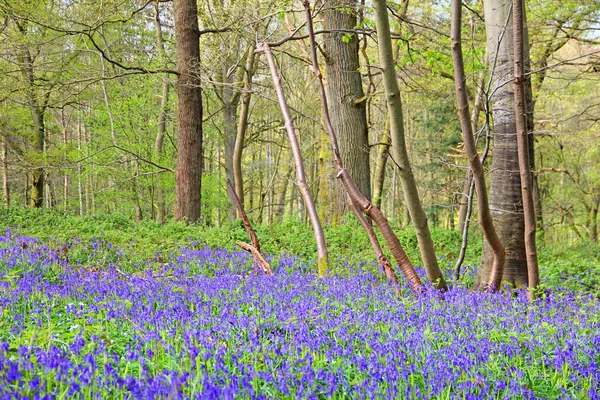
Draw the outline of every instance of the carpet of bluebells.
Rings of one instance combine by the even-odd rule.
[[[470,291],[460,285],[441,295],[431,290],[417,297],[404,286],[399,297],[378,274],[369,273],[362,263],[349,263],[345,275],[317,279],[312,268],[287,255],[273,259],[275,277],[266,277],[254,271],[249,256],[240,252],[206,248],[194,243],[175,254],[137,262],[127,250],[117,250],[103,240],[67,243],[43,242],[6,231],[0,235],[0,398],[297,398],[466,398],[562,398],[597,399],[600,388],[600,307],[595,297],[571,293],[557,288],[528,305],[525,294],[503,293],[494,295]]]

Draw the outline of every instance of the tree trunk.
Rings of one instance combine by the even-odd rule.
[[[523,208],[524,216],[524,238],[528,275],[528,284],[530,288],[536,289],[539,283],[539,275],[536,242],[536,216],[532,192],[532,172],[530,168],[530,149],[528,136],[526,98],[524,67],[525,62],[524,57],[524,13],[525,15],[523,0],[513,0],[514,66],[514,92],[516,131]]]
[[[3,189],[3,194],[4,200],[6,207],[10,207],[10,189],[8,179],[8,159],[7,144],[5,138],[1,143],[1,161],[2,167]]]
[[[173,0],[174,11],[176,42],[177,87],[178,99],[178,128],[175,208],[174,212],[176,220],[184,220],[189,223],[198,221],[200,217],[201,203],[202,151],[203,134],[202,129],[202,103],[198,64],[199,64],[199,32],[197,16],[197,5],[196,0]]]
[[[285,122],[285,126],[289,141],[291,146],[296,168],[297,186],[303,199],[306,210],[311,222],[317,246],[318,258],[318,270],[319,276],[325,276],[328,272],[328,252],[323,231],[314,202],[308,188],[306,181],[302,156],[300,148],[294,127],[293,122],[281,84],[281,80],[272,54],[270,48],[267,44],[263,44],[259,50],[263,50],[267,58],[271,74],[278,98],[280,106]]]
[[[469,167],[467,171],[465,180],[460,198],[459,218],[458,229],[459,233],[463,233],[465,226],[469,204],[472,200],[469,196],[472,179],[472,173]],[[471,116],[471,125],[473,134],[477,134],[479,115],[483,106],[483,99],[485,95],[485,91],[484,87],[485,83],[485,73],[481,71],[477,84],[477,92]]]
[[[224,156],[226,175],[226,179],[233,183],[234,179],[234,156],[237,133],[236,119],[237,117],[237,110],[240,98],[240,93],[239,89],[233,86],[235,80],[228,73],[230,67],[235,64],[233,60],[229,60],[223,66],[222,78],[223,84],[222,90],[223,110],[223,124],[224,146]],[[229,204],[227,211],[228,222],[233,222],[236,217],[236,209],[233,204]]]
[[[592,206],[589,219],[589,224],[588,228],[589,232],[589,236],[592,243],[598,243],[598,235],[599,231],[598,224],[598,217],[600,205],[600,188],[595,188],[592,193],[593,195],[592,202]]]
[[[389,128],[389,114],[386,119],[384,131],[380,137],[380,144],[376,162],[374,178],[373,195],[373,202],[376,207],[381,208],[386,167],[389,156],[389,152],[391,144],[391,140]]]
[[[413,290],[419,290],[422,285],[420,279],[385,217],[366,197],[362,195],[349,172],[345,168],[341,157],[336,133],[333,126],[329,111],[328,100],[323,82],[323,78],[318,63],[316,45],[309,0],[304,0],[303,4],[306,12],[309,37],[311,45],[312,70],[317,80],[324,123],[331,142],[332,151],[337,170],[337,176],[341,181],[351,208],[367,235],[378,260],[383,267],[386,275],[392,282],[399,283],[393,268],[383,253],[378,240],[371,226],[358,210],[370,217],[380,229],[389,249]]]
[[[422,259],[429,280],[437,284],[439,288],[444,288],[446,284],[439,266],[428,225],[427,218],[420,201],[417,187],[408,156],[404,135],[403,114],[398,83],[396,78],[391,41],[391,37],[387,9],[386,0],[373,0],[380,60],[383,71],[383,78],[387,100],[388,111],[390,115],[390,131],[392,139],[392,147],[394,158],[398,166],[406,204],[410,214],[416,233]]]
[[[517,287],[528,283],[526,253],[525,255],[523,209],[519,171],[513,86],[505,83],[513,80],[513,28],[510,22],[511,14],[511,3],[504,0],[486,0],[484,5],[487,39],[487,52],[493,74],[491,87],[494,94],[492,98],[493,134],[490,199],[490,206],[497,233],[506,250],[506,262],[501,281],[506,281]],[[484,248],[482,265],[478,272],[477,285],[490,281],[490,275],[493,268],[494,258],[490,244],[486,241]]]
[[[367,199],[371,199],[370,171],[369,162],[368,132],[366,120],[366,106],[359,68],[359,42],[357,34],[347,34],[357,26],[357,0],[334,0],[328,2],[324,14],[323,26],[325,30],[346,30],[342,32],[325,33],[324,48],[326,55],[325,79],[326,83],[326,94],[328,98],[332,125],[339,138],[340,155],[345,167],[353,178],[359,190]],[[349,211],[345,201],[340,201],[336,211],[337,215],[343,215]],[[336,187],[339,199],[345,199],[346,195],[341,184],[337,182]]]
[[[236,193],[242,205],[244,205],[244,192],[242,166],[242,155],[244,146],[244,142],[248,124],[250,106],[252,77],[255,69],[255,45],[253,41],[249,48],[244,70],[244,86],[242,96],[242,103],[237,128],[234,150],[232,157],[233,163],[233,180]]]
[[[452,0],[451,37],[455,87],[463,140],[472,173],[474,184],[477,192],[478,200],[479,221],[486,239],[490,245],[493,252],[493,265],[490,275],[490,279],[486,283],[494,289],[500,286],[505,259],[505,249],[497,234],[492,218],[488,201],[484,172],[477,150],[469,116],[468,102],[465,83],[466,79],[464,68],[461,40],[462,2],[458,0]]]
[[[158,121],[158,129],[155,141],[154,150],[154,158],[156,163],[161,164],[161,160],[163,148],[164,139],[166,132],[167,113],[170,82],[168,75],[165,75],[162,79]],[[165,199],[161,179],[161,174],[157,173],[155,180],[157,205],[157,214],[156,219],[160,224],[164,224],[166,219],[166,208]],[[165,60],[165,51],[160,18],[158,1],[155,4],[155,15],[154,22],[156,38],[156,42],[159,58],[163,63]]]

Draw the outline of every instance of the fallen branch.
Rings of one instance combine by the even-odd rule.
[[[237,242],[238,246],[252,254],[254,259],[255,264],[259,266],[264,271],[267,276],[271,276],[273,275],[271,266],[264,258],[260,252],[260,245],[257,236],[252,227],[240,201],[229,179],[226,181],[228,192],[234,204],[237,209],[244,226],[250,238],[252,245],[242,242]]]

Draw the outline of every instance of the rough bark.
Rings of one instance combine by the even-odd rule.
[[[164,138],[166,133],[166,127],[168,107],[168,102],[170,82],[168,75],[162,77],[160,102],[159,109],[157,133],[154,146],[154,158],[156,163],[161,164],[161,160],[163,149]],[[166,219],[166,209],[165,198],[163,190],[163,186],[161,180],[160,172],[155,178],[157,205],[157,214],[156,219],[160,224],[164,224]],[[165,60],[165,51],[160,18],[158,2],[155,5],[155,14],[154,23],[158,53],[159,58],[163,63]]]
[[[417,187],[408,156],[404,133],[403,114],[398,83],[396,78],[391,41],[391,37],[387,9],[387,2],[383,0],[373,0],[374,6],[379,55],[382,66],[382,71],[388,109],[390,116],[390,130],[392,141],[392,151],[397,164],[404,194],[405,202],[410,213],[411,219],[416,232],[420,251],[424,266],[429,280],[437,284],[439,288],[445,288],[446,284],[438,264],[426,216],[421,203]]]
[[[311,47],[312,70],[317,80],[324,123],[331,142],[333,155],[337,170],[337,177],[340,178],[350,203],[359,210],[353,209],[361,225],[367,234],[378,260],[384,268],[387,277],[394,282],[398,282],[395,272],[383,254],[377,238],[373,230],[365,219],[358,211],[362,211],[375,222],[381,231],[390,251],[394,257],[413,290],[421,289],[422,284],[415,270],[403,249],[397,237],[389,225],[387,220],[380,211],[360,192],[348,170],[345,169],[341,156],[336,133],[329,113],[328,100],[317,58],[316,45],[309,0],[304,0],[303,4],[306,12],[308,30]]]
[[[500,286],[505,259],[505,249],[496,231],[490,210],[483,168],[478,154],[473,135],[472,126],[469,116],[469,108],[465,81],[466,77],[464,70],[464,66],[461,39],[462,2],[458,0],[452,0],[452,9],[451,37],[455,87],[461,128],[465,149],[469,162],[478,198],[479,221],[485,236],[493,251],[493,266],[488,283],[493,289]]]
[[[173,0],[175,21],[177,77],[178,109],[178,126],[175,213],[175,219],[190,222],[195,222],[200,218],[201,202],[202,150],[202,104],[200,82],[198,75],[199,51],[199,31],[197,17],[197,5],[196,0]]]
[[[521,188],[524,216],[524,242],[525,246],[528,276],[528,284],[530,288],[536,289],[539,283],[539,275],[536,242],[536,216],[532,192],[532,173],[530,169],[530,160],[527,119],[526,97],[524,69],[525,62],[524,57],[524,9],[523,0],[513,0],[514,76],[514,91],[515,115]]]
[[[525,250],[523,209],[517,145],[513,86],[505,83],[513,80],[513,30],[510,18],[511,14],[511,3],[504,0],[489,0],[484,2],[484,7],[487,37],[487,52],[493,73],[491,86],[492,92],[493,140],[491,172],[490,205],[494,222],[498,235],[506,250],[506,261],[502,279],[517,287],[528,283],[527,264]],[[490,245],[486,240],[482,265],[478,272],[477,285],[491,281],[490,275],[493,269],[494,257]]]
[[[276,91],[279,103],[285,122],[285,127],[292,150],[296,169],[297,187],[303,199],[304,205],[310,219],[316,241],[318,257],[318,270],[319,276],[325,276],[328,272],[328,254],[324,234],[313,199],[307,186],[306,181],[302,155],[294,127],[291,115],[281,83],[281,79],[270,48],[268,44],[262,43],[258,49],[264,51]]]
[[[367,198],[371,199],[368,135],[366,116],[366,106],[359,68],[359,42],[357,34],[346,33],[356,28],[357,24],[357,0],[335,0],[327,2],[326,9],[323,14],[323,26],[325,30],[346,30],[342,32],[333,32],[324,34],[324,49],[327,56],[325,72],[326,92],[329,102],[331,121],[333,127],[338,136],[340,155],[345,167],[353,178],[361,193]],[[345,201],[340,201],[335,211],[337,215],[342,215],[349,211]],[[338,199],[345,199],[344,188],[338,183],[336,187]]]

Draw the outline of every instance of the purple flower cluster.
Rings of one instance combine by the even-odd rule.
[[[379,277],[355,271],[343,277],[317,278],[291,257],[281,257],[272,278],[252,273],[252,262],[247,254],[220,250],[186,248],[159,265],[154,262],[139,268],[127,264],[127,254],[96,269],[77,264],[52,246],[8,232],[0,238],[0,398],[57,398],[78,396],[88,398],[331,398],[597,398],[600,390],[600,308],[596,298],[555,291],[530,305],[523,294],[486,294],[455,287],[445,294],[430,292],[417,297],[404,288],[405,296],[397,296]]]

